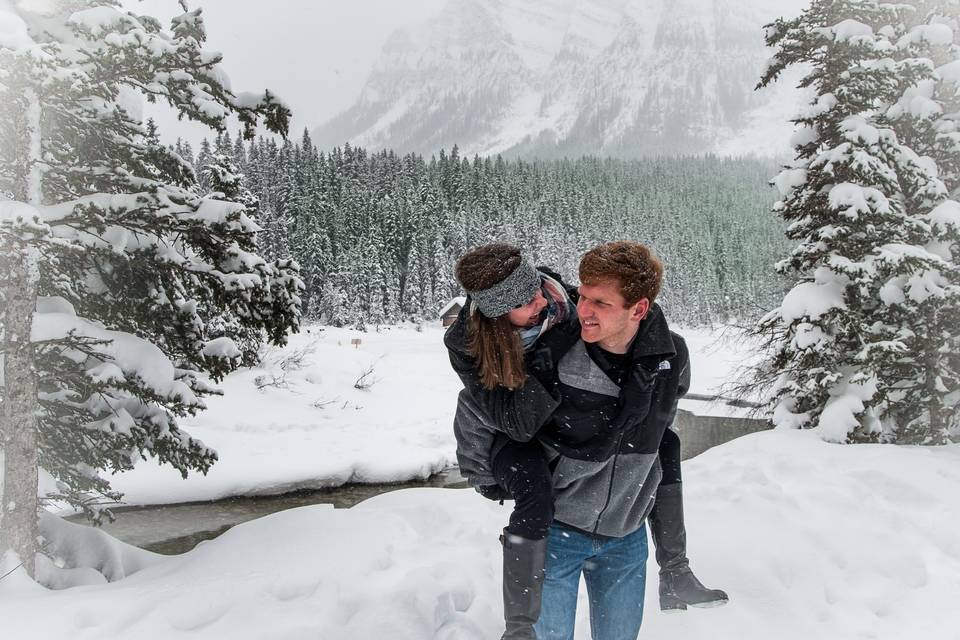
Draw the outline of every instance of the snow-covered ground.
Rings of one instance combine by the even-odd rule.
[[[427,477],[455,463],[452,418],[460,383],[450,368],[439,327],[427,327],[420,333],[411,326],[366,333],[345,329],[312,327],[292,337],[286,348],[269,350],[261,368],[237,371],[219,385],[225,395],[207,399],[208,410],[183,422],[188,432],[219,452],[220,459],[206,476],[195,474],[183,481],[177,471],[146,462],[131,472],[115,477],[114,483],[130,504],[156,504],[213,499],[235,495],[259,495],[333,486],[351,482],[390,482]],[[371,372],[360,386],[355,388],[355,383],[367,370]]]
[[[705,582],[728,589],[732,602],[723,608],[664,615],[656,609],[655,564],[651,560],[646,619],[640,638],[827,640],[960,639],[960,536],[960,446],[933,448],[827,444],[814,432],[774,431],[750,435],[716,448],[685,463],[689,548],[694,568]],[[114,574],[146,565],[126,579],[54,592],[35,586],[17,573],[0,582],[0,626],[3,638],[163,638],[390,640],[487,640],[500,634],[499,546],[496,537],[510,509],[485,500],[470,490],[414,489],[385,494],[346,511],[316,505],[283,512],[241,525],[181,556],[163,557],[123,547],[108,555]],[[590,638],[582,610],[576,638]]]
[[[313,327],[291,338],[289,346],[266,353],[262,368],[237,371],[220,385],[225,395],[208,399],[208,410],[183,422],[189,433],[218,451],[220,458],[206,477],[195,473],[184,481],[176,470],[144,461],[134,471],[113,477],[112,482],[130,504],[163,504],[215,499],[228,496],[272,494],[341,485],[347,482],[392,482],[424,478],[456,463],[452,419],[461,383],[450,367],[442,341],[443,328],[430,324],[418,332],[411,325],[364,333],[347,329]],[[693,393],[713,395],[743,355],[743,344],[717,345],[718,331],[683,330],[691,346],[693,362]],[[726,410],[700,402],[684,407],[696,412]],[[356,389],[353,384],[369,369],[366,389]]]
[[[0,638],[173,638],[379,640],[477,640],[497,637],[501,629],[499,532],[511,508],[486,501],[471,490],[422,488],[383,494],[346,511],[323,505],[288,510],[241,525],[181,556],[159,556],[120,543],[101,532],[46,516],[43,527],[58,563],[41,562],[39,570],[48,585],[86,585],[51,591],[28,581],[19,569],[0,581]],[[960,500],[960,444],[935,448],[827,444],[813,431],[770,431],[741,438],[684,462],[689,549],[695,570],[706,583],[729,590],[732,602],[724,608],[663,615],[656,606],[656,565],[650,560],[647,615],[641,638],[807,640],[811,638],[960,640]],[[235,373],[224,382],[225,396],[210,400],[210,411],[189,422],[189,431],[219,450],[222,458],[209,475],[187,479],[149,463],[115,481],[133,503],[165,503],[331,485],[351,480],[388,481],[425,476],[454,462],[451,418],[459,383],[448,367],[440,327],[406,327],[362,334],[349,330],[312,328],[266,356],[263,368]],[[742,341],[717,345],[714,332],[685,331],[695,364],[692,392],[710,396],[748,354]],[[589,638],[583,593],[577,639]],[[353,383],[372,366],[372,385],[357,390]]]

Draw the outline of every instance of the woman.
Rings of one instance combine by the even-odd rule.
[[[513,498],[516,502],[503,536],[505,639],[536,639],[533,628],[539,614],[547,530],[553,519],[552,477],[544,453],[533,437],[560,403],[556,364],[579,337],[579,325],[571,295],[557,275],[535,269],[512,245],[496,244],[479,247],[461,256],[454,273],[469,296],[460,316],[444,337],[452,364],[466,386],[459,396],[455,425],[461,472],[482,495],[494,499]],[[690,572],[686,559],[680,491],[658,492],[656,506],[650,518],[661,569],[661,607],[670,609],[721,604],[727,600],[723,591],[705,589]],[[679,440],[671,431],[661,446],[665,485],[679,486]],[[668,511],[665,518],[660,508],[661,499]]]

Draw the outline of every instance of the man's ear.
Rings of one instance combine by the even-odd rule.
[[[639,321],[645,318],[650,308],[650,301],[646,298],[642,298],[635,304],[633,312],[630,319]]]

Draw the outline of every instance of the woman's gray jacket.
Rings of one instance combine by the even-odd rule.
[[[492,459],[495,454],[494,441],[498,431],[513,440],[524,442],[532,440],[560,403],[559,393],[551,379],[555,360],[579,338],[579,323],[573,318],[547,331],[525,355],[528,377],[526,383],[516,391],[501,387],[486,389],[480,381],[475,359],[467,351],[467,331],[470,302],[468,298],[456,321],[448,329],[444,338],[451,364],[465,387],[459,394],[454,424],[454,429],[457,442],[457,457],[461,474],[474,487],[491,486],[496,484],[492,470]]]

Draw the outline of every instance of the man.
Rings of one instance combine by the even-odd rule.
[[[725,593],[704,589],[687,567],[681,501],[679,440],[671,430],[678,401],[690,385],[689,355],[683,339],[671,332],[655,300],[662,280],[662,266],[646,246],[632,242],[614,242],[593,249],[581,259],[578,310],[581,325],[580,340],[558,360],[553,381],[561,402],[537,436],[547,452],[555,493],[554,524],[550,527],[540,617],[535,627],[539,640],[572,640],[579,582],[582,573],[590,595],[591,627],[594,640],[635,640],[642,623],[647,552],[646,521],[650,515],[661,569],[661,605],[665,608],[685,608],[684,604],[723,604]],[[658,516],[651,516],[656,499]]]

